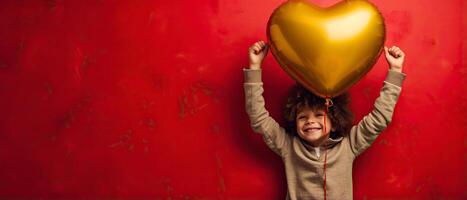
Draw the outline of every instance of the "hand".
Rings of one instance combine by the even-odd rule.
[[[260,69],[263,61],[268,52],[269,46],[268,44],[263,41],[259,41],[250,46],[248,51],[249,53],[249,64],[250,69]]]
[[[402,72],[402,69],[404,61],[405,55],[403,51],[398,47],[397,46],[393,46],[390,48],[389,49],[385,46],[384,48],[386,59],[389,65],[390,69],[395,71]]]

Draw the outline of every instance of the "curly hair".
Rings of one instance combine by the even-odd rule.
[[[326,110],[325,104],[326,100],[314,94],[306,89],[300,84],[296,84],[292,89],[287,101],[284,111],[284,115],[286,122],[286,127],[287,133],[297,136],[298,134],[296,130],[296,116],[300,110],[305,107],[309,107],[313,110]],[[338,96],[331,99],[333,104],[329,109],[327,113],[331,121],[332,125],[335,130],[330,133],[330,138],[336,138],[348,135],[351,127],[354,116],[348,106],[350,102],[349,94],[347,92],[343,94]]]

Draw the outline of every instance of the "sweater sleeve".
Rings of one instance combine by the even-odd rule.
[[[263,87],[263,83],[261,81],[261,70],[244,69],[244,76],[245,80],[244,84],[245,102],[246,111],[249,117],[251,126],[254,131],[262,135],[265,142],[269,148],[282,157],[286,154],[286,147],[289,143],[288,136],[283,128],[271,117],[270,117],[269,113],[265,108],[265,103],[264,99],[262,95],[264,91]]]
[[[399,96],[401,91],[401,87],[402,83],[406,76],[405,74],[390,70],[387,75],[386,79],[384,82],[379,96],[376,100],[374,104],[374,109],[360,121],[357,125],[353,126],[350,132],[349,138],[352,151],[357,156],[367,149],[379,135],[388,125],[391,121],[393,114],[394,109]]]

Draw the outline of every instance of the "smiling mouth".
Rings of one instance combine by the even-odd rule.
[[[316,132],[321,130],[321,128],[308,128],[304,129],[305,134],[306,133],[309,133]]]

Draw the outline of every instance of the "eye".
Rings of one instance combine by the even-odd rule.
[[[322,113],[318,113],[317,112],[316,116],[320,117],[325,115]]]
[[[301,120],[306,118],[306,117],[302,115],[303,116],[299,116],[298,119]]]

